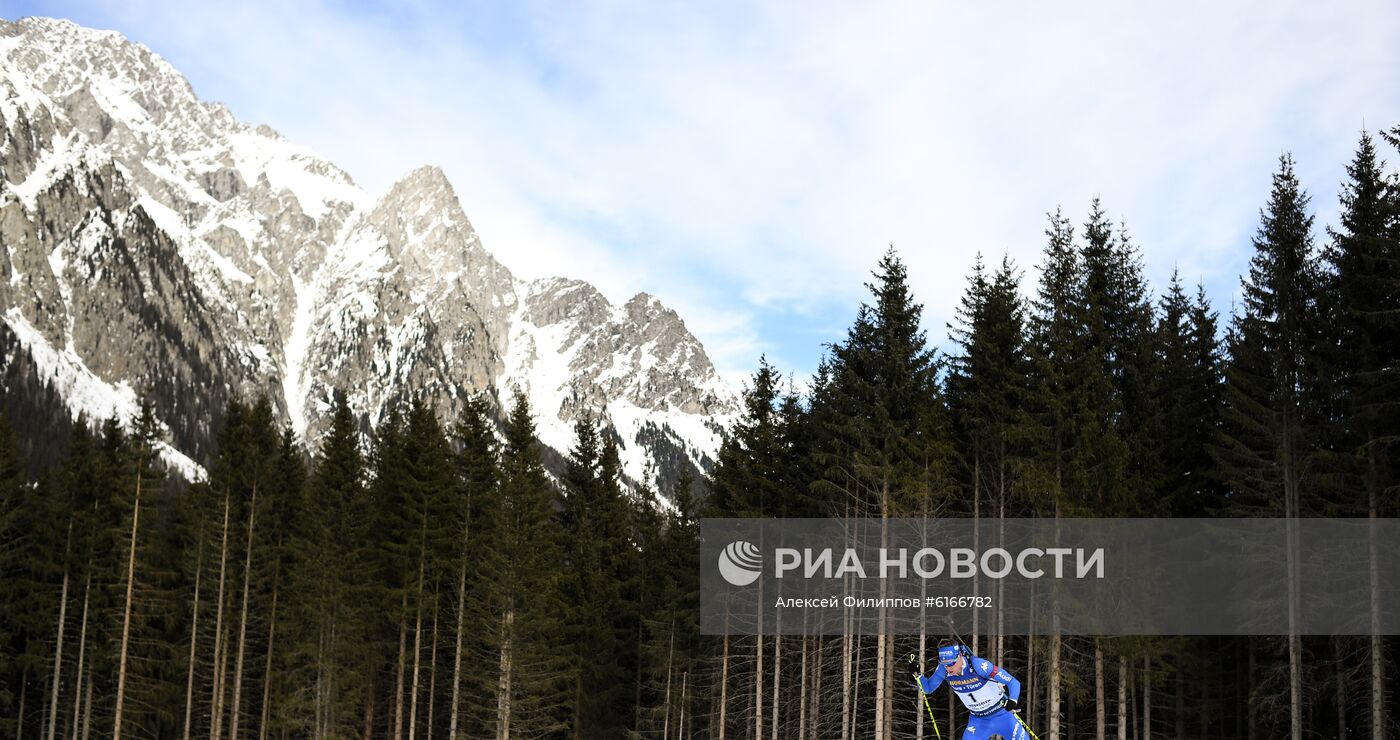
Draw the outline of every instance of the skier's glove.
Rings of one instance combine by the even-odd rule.
[[[1019,704],[1017,700],[1007,697],[1002,699],[1001,706],[1006,710],[1014,713],[1019,711]]]

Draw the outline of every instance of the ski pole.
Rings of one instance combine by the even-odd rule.
[[[936,737],[941,740],[941,733],[937,722],[935,718],[930,705],[928,701],[927,694],[923,693],[922,686],[916,679],[916,686],[918,686],[931,722],[935,731]]]
[[[1013,715],[1021,725],[1024,730],[1028,733],[1033,740],[1039,740],[1038,736],[1034,733],[1020,716],[1018,712],[1012,711]]]
[[[922,684],[916,675],[915,680],[916,686],[919,690],[935,732],[936,737],[941,740],[941,734],[935,717],[928,700],[926,692],[924,693]],[[916,664],[915,654],[911,652],[908,657],[910,664]],[[921,674],[923,666],[919,666]]]

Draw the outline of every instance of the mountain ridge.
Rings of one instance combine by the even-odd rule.
[[[737,401],[679,315],[646,292],[616,306],[588,282],[566,278],[519,279],[485,247],[441,167],[427,163],[409,172],[376,197],[364,192],[343,169],[261,125],[239,122],[224,105],[199,100],[189,82],[156,53],[113,32],[88,30],[68,21],[30,18],[0,22],[0,309],[19,342],[59,387],[74,413],[131,415],[138,387],[151,397],[171,439],[166,458],[195,478],[210,449],[209,431],[227,399],[262,394],[312,448],[325,429],[335,395],[342,392],[367,429],[407,393],[421,395],[449,419],[472,391],[488,391],[500,404],[517,387],[533,402],[542,442],[562,453],[570,447],[574,419],[594,414],[616,428],[628,477],[654,484],[675,474],[658,468],[678,453],[702,470],[717,451],[720,429],[737,409]]]

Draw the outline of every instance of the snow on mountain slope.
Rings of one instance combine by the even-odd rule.
[[[737,410],[737,401],[677,314],[644,293],[617,307],[587,283],[559,278],[530,282],[519,280],[483,246],[441,169],[426,166],[411,172],[377,199],[363,192],[343,170],[267,128],[240,122],[222,105],[200,101],[186,80],[159,56],[115,33],[90,30],[62,20],[31,18],[0,24],[0,311],[37,363],[52,375],[74,412],[130,417],[137,394],[150,397],[170,433],[169,459],[194,474],[209,452],[211,424],[228,398],[266,394],[285,420],[314,447],[338,393],[367,424],[377,423],[390,405],[421,395],[449,419],[471,393],[487,389],[505,406],[515,388],[529,396],[544,443],[567,453],[575,419],[585,413],[608,419],[620,437],[626,474],[646,481],[681,458],[702,467],[718,448],[718,430]]]

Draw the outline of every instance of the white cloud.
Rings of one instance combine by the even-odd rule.
[[[171,57],[205,96],[226,98],[240,117],[265,122],[334,159],[373,190],[426,161],[443,165],[489,249],[521,275],[565,274],[594,281],[615,301],[646,289],[677,308],[730,376],[749,371],[761,350],[806,371],[814,364],[820,343],[794,348],[783,332],[850,319],[871,267],[889,242],[902,250],[933,339],[940,340],[976,250],[993,262],[1004,249],[1027,269],[1037,262],[1045,213],[1059,205],[1078,223],[1095,194],[1135,235],[1159,286],[1173,267],[1213,288],[1218,305],[1226,308],[1279,152],[1291,148],[1325,221],[1358,130],[1400,123],[1400,29],[1394,6],[1376,3],[1083,3],[1025,6],[954,4],[521,4],[460,11],[428,6],[350,16],[338,4],[251,2],[192,14],[163,3],[134,2],[97,11],[113,25]]]

